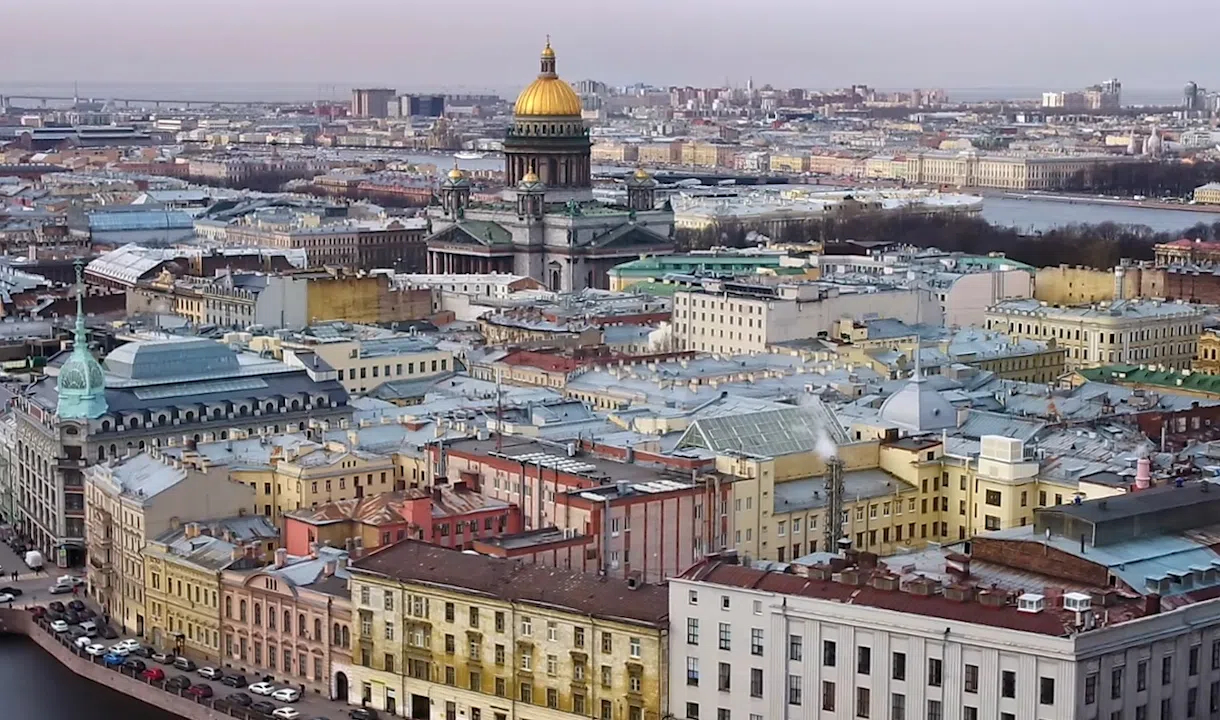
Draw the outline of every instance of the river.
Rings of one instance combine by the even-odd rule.
[[[28,639],[15,636],[0,636],[0,704],[5,718],[36,718],[40,720],[80,720],[84,718],[104,718],[108,720],[182,720],[179,717],[145,704],[111,689],[81,678],[66,668]]]

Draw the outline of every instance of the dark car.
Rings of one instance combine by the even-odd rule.
[[[210,685],[201,683],[190,686],[187,690],[186,693],[197,699],[203,699],[213,697],[213,690]]]
[[[154,653],[153,648],[142,645],[132,650],[131,654],[137,656],[142,657],[147,659],[151,659]]]
[[[0,589],[0,594],[8,594],[14,597],[18,597],[22,596],[23,592],[20,588],[12,587],[4,587]]]
[[[372,708],[362,707],[354,708],[348,713],[351,720],[377,720],[378,714],[376,710]]]
[[[276,708],[274,703],[266,701],[257,701],[248,706],[249,710],[266,715],[270,715]]]
[[[74,626],[69,629],[68,633],[70,637],[74,639],[80,637],[87,635],[87,631],[78,626]]]
[[[193,684],[192,680],[189,676],[183,675],[178,675],[170,678],[165,684],[165,688],[171,690],[185,690]]]
[[[97,613],[93,610],[87,607],[77,612],[82,618],[93,619],[97,618]]]
[[[63,612],[64,620],[70,624],[79,624],[83,619],[79,613],[70,609]]]
[[[28,608],[33,618],[37,619],[41,619],[47,615],[47,608],[43,606],[33,606]]]
[[[67,608],[68,608],[74,611],[79,612],[85,609],[85,604],[80,599],[75,599],[67,603]]]
[[[129,657],[123,664],[123,667],[135,673],[141,673],[148,668],[144,662],[136,658]]]
[[[241,674],[231,674],[223,677],[222,684],[229,687],[238,688],[246,688],[249,684],[245,676]]]
[[[62,613],[66,610],[64,603],[59,601],[52,601],[48,606],[50,610]]]
[[[115,639],[119,637],[118,633],[108,625],[103,625],[98,632],[100,636],[105,639]]]
[[[231,693],[224,698],[224,701],[230,705],[241,707],[249,707],[253,701],[249,694],[238,692],[236,693]]]
[[[53,610],[48,610],[45,615],[45,619],[52,622],[58,620],[64,620],[64,613]]]

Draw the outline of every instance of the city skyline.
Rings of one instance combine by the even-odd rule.
[[[0,50],[6,85],[72,83],[300,84],[306,86],[387,84],[410,89],[513,91],[529,75],[547,33],[552,36],[565,79],[594,78],[616,85],[640,82],[658,85],[744,85],[749,78],[779,87],[833,88],[856,82],[882,87],[1070,89],[1117,75],[1128,89],[1176,89],[1189,79],[1207,87],[1205,47],[1181,42],[1174,32],[1148,30],[1142,3],[1081,0],[1066,8],[1047,0],[1027,0],[1021,13],[980,12],[967,0],[938,0],[934,7],[913,8],[893,0],[875,0],[869,13],[821,2],[773,0],[748,7],[716,0],[700,4],[698,13],[680,4],[624,0],[608,5],[586,1],[558,4],[527,0],[513,4],[469,2],[455,15],[452,5],[421,8],[378,0],[354,0],[344,6],[344,18],[323,17],[321,4],[266,0],[254,8],[234,0],[218,0],[206,14],[190,15],[150,0],[122,0],[104,7],[51,0],[34,6],[18,6],[9,10],[10,27],[43,27],[47,17],[55,17],[52,39],[67,48],[101,41],[104,53],[49,52],[45,32],[11,36]],[[1203,23],[1220,17],[1220,6],[1200,0],[1187,0],[1178,11]]]

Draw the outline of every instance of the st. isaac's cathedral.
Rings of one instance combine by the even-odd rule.
[[[434,231],[427,241],[430,273],[511,273],[535,278],[554,291],[573,291],[588,288],[608,288],[607,269],[647,254],[667,254],[672,251],[673,213],[666,203],[658,208],[655,180],[641,168],[626,177],[627,206],[613,206],[593,199],[591,177],[591,141],[581,115],[581,98],[556,72],[556,55],[548,42],[541,56],[540,74],[516,99],[513,122],[504,140],[506,188],[496,203],[471,203],[471,181],[456,167],[440,183],[439,205],[428,210]]]

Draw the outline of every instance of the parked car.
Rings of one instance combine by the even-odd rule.
[[[78,649],[82,649],[86,648],[93,643],[93,639],[85,635],[75,638],[74,644]]]
[[[90,608],[86,607],[83,609],[78,611],[78,615],[83,618],[92,620],[97,618],[97,613]]]
[[[281,720],[296,720],[301,717],[301,713],[294,708],[287,706],[283,706],[272,712],[272,716]]]
[[[246,677],[242,674],[232,674],[223,676],[222,684],[229,687],[238,688],[245,688],[248,684]]]
[[[28,609],[34,619],[39,619],[45,616],[47,612],[47,608],[43,606],[33,606]]]
[[[103,656],[103,663],[108,667],[117,667],[122,665],[125,660],[125,655],[120,655],[109,651],[107,654]]]
[[[153,660],[161,664],[172,664],[176,658],[172,652],[155,652],[152,656]]]
[[[225,702],[233,706],[244,707],[249,707],[253,702],[252,698],[246,693],[237,692],[227,695],[224,699]]]
[[[211,686],[207,684],[200,683],[189,687],[186,692],[193,697],[197,699],[202,699],[211,698],[213,695],[213,690]]]
[[[148,668],[145,663],[140,659],[129,656],[123,664],[123,666],[134,673],[141,673]]]
[[[73,599],[65,605],[70,609],[79,612],[85,609],[85,604],[79,599]]]
[[[70,587],[78,587],[86,584],[84,579],[74,575],[63,575],[56,579],[56,584],[66,585]]]
[[[283,688],[272,693],[271,697],[276,700],[283,702],[292,703],[298,701],[301,695],[299,690],[295,688]]]
[[[352,720],[378,720],[378,714],[376,710],[372,708],[362,707],[358,707],[349,711],[349,718]]]
[[[248,709],[251,711],[267,715],[271,714],[277,708],[273,703],[266,701],[259,701],[251,704]]]
[[[91,637],[97,635],[98,631],[97,624],[90,620],[85,620],[78,625],[84,634]]]
[[[67,594],[72,592],[75,586],[59,584],[54,584],[49,589],[50,594],[54,595],[61,594]]]
[[[278,689],[270,683],[260,681],[249,686],[248,690],[256,695],[270,696]]]
[[[19,588],[13,587],[0,587],[0,593],[7,594],[11,595],[15,597],[20,597],[23,595],[23,591]]]
[[[9,603],[15,601],[15,596],[7,593],[0,593],[0,603]]]
[[[171,690],[185,690],[193,684],[191,678],[185,675],[176,675],[169,679],[165,684],[165,688]]]
[[[198,669],[198,674],[203,677],[213,680],[220,680],[223,676],[223,672],[216,668],[208,666]]]
[[[117,643],[109,647],[108,653],[124,657],[125,657],[131,653],[127,646],[120,643]]]
[[[50,610],[62,613],[66,610],[64,603],[59,601],[54,601],[49,603],[48,607]]]
[[[165,680],[165,673],[161,668],[154,667],[145,669],[141,674],[141,677],[148,682],[160,682]]]
[[[151,659],[154,652],[152,648],[148,646],[141,645],[133,650],[131,654],[142,657],[147,659]]]
[[[102,625],[99,634],[101,638],[108,639],[114,639],[118,638],[118,633],[112,628],[108,625]]]
[[[197,666],[191,659],[184,657],[178,657],[173,660],[173,664],[176,669],[189,672],[197,670]]]
[[[51,629],[56,633],[64,633],[68,631],[69,627],[67,623],[62,620],[54,620],[51,624]]]
[[[129,655],[141,646],[138,640],[129,638],[120,641],[116,646],[124,648]]]
[[[96,643],[87,646],[85,649],[86,653],[92,656],[98,657],[106,654],[106,650],[104,644]]]
[[[75,610],[68,609],[63,612],[63,619],[70,624],[78,624],[84,619]]]
[[[74,640],[81,637],[86,637],[87,635],[84,629],[83,629],[78,626],[71,626],[68,631],[68,635]]]

